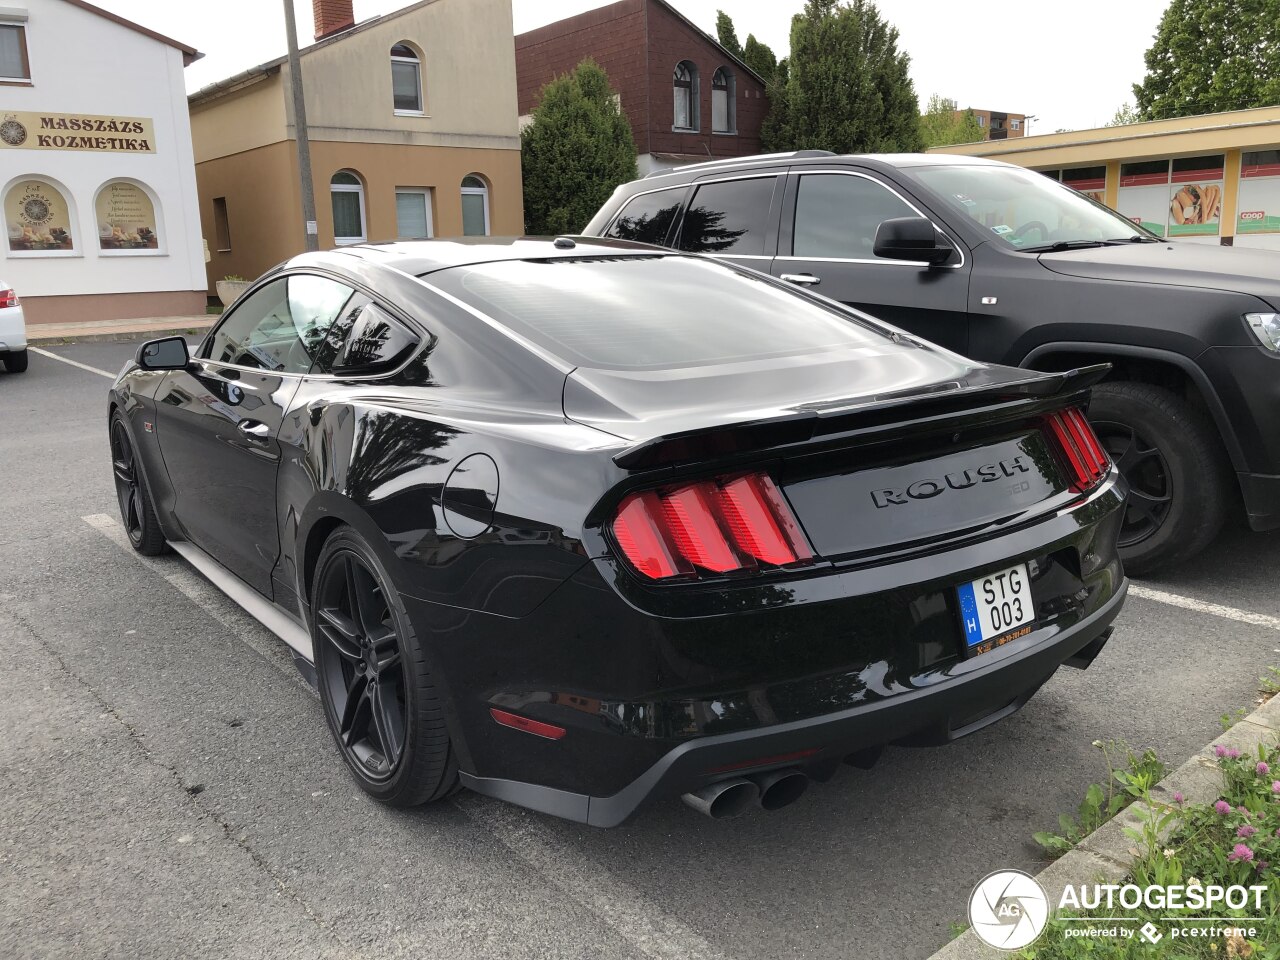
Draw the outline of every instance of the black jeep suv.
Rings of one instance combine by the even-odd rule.
[[[657,173],[620,187],[584,230],[589,235],[623,238],[711,254],[773,275],[876,315],[903,329],[972,358],[1055,372],[1106,360],[1114,369],[1094,391],[1089,417],[1132,488],[1119,545],[1128,569],[1136,573],[1192,557],[1213,539],[1240,496],[1254,530],[1280,528],[1280,253],[1163,240],[1086,196],[1034,172],[991,160],[943,155],[838,156],[820,150],[700,164]]]

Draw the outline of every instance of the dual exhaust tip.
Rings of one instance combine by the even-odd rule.
[[[795,768],[783,768],[748,778],[736,778],[715,782],[693,792],[685,793],[682,800],[699,812],[716,819],[723,819],[739,816],[755,803],[767,811],[778,810],[798,800],[808,788],[809,776]]]

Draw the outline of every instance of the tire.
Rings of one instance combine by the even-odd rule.
[[[1128,482],[1131,490],[1118,547],[1127,573],[1141,576],[1160,567],[1185,562],[1210,545],[1225,521],[1231,496],[1227,456],[1208,417],[1178,395],[1162,387],[1143,383],[1119,381],[1102,383],[1094,389],[1088,417],[1107,450]]]
[[[122,415],[117,410],[110,418],[109,437],[117,498],[123,524],[134,551],[147,556],[156,556],[167,552],[168,545],[158,522],[143,469],[137,458],[130,433]]]
[[[318,558],[312,583],[312,639],[318,684],[327,721],[339,752],[361,788],[372,797],[393,807],[409,807],[442,799],[460,788],[456,758],[445,723],[443,705],[409,617],[382,564],[363,538],[350,527],[340,527],[327,539]]]
[[[28,352],[25,348],[21,350],[9,351],[4,354],[3,358],[5,367],[9,373],[21,373],[27,371],[29,362]]]

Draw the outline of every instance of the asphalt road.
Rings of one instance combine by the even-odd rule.
[[[295,674],[282,645],[175,556],[145,563],[122,548],[108,461],[104,404],[107,378],[37,353],[25,375],[0,375],[0,874],[0,957],[179,957],[646,958],[923,958],[948,940],[975,881],[993,869],[1042,865],[1029,835],[1052,826],[1104,772],[1094,739],[1122,738],[1177,765],[1215,736],[1222,713],[1253,704],[1259,673],[1280,661],[1280,630],[1140,596],[1131,599],[1110,645],[1087,672],[1062,670],[1020,714],[947,748],[890,751],[872,772],[846,770],[784,811],[714,823],[675,800],[654,805],[620,828],[600,832],[468,794],[418,812],[389,811],[364,798],[346,774],[329,740],[317,698]],[[1183,598],[1276,617],[1280,538],[1235,528],[1189,568],[1143,584]],[[67,360],[114,373],[136,345],[86,344],[46,349]]]

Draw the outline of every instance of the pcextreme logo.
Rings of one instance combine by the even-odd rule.
[[[1194,882],[1177,885],[1097,884],[1064,887],[1056,907],[1058,911],[1124,910],[1212,912],[1215,908],[1262,913],[1266,885],[1228,886]],[[1050,923],[1050,899],[1038,881],[1020,870],[1001,870],[984,877],[972,891],[967,909],[973,933],[984,943],[1003,950],[1019,950],[1037,941]],[[1172,913],[1161,926],[1149,920],[1140,925],[1137,917],[1112,916],[1105,920],[1066,916],[1052,919],[1063,939],[1109,939],[1137,940],[1153,946],[1169,935],[1172,940],[1256,936],[1256,928],[1238,925],[1261,917],[1233,917],[1217,920],[1207,915],[1187,919]]]

